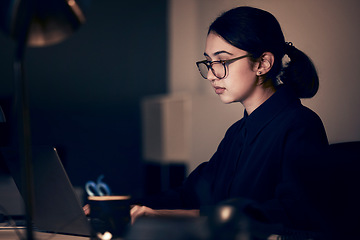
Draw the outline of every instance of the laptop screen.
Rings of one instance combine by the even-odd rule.
[[[62,233],[87,236],[90,236],[90,224],[82,209],[80,202],[77,196],[55,149],[47,146],[41,147],[33,147],[32,151],[32,155],[34,191],[34,217],[33,215],[34,226],[43,231],[48,231],[58,233]],[[9,148],[4,148],[0,151],[13,177],[18,189],[22,189],[23,185],[21,178],[21,166],[20,161],[15,151]]]

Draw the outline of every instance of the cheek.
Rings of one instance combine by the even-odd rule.
[[[243,101],[247,96],[251,95],[251,93],[257,85],[257,79],[256,74],[252,71],[248,69],[245,71],[235,71],[231,72],[234,74],[229,74],[228,76],[225,80],[225,86],[229,95],[227,96],[231,98],[231,101]]]
[[[255,72],[247,66],[246,68],[242,68],[234,69],[234,71],[230,73],[228,77],[228,81],[229,87],[231,87],[233,91],[241,91],[253,86],[257,84],[257,77]]]
[[[251,80],[252,79],[239,78],[238,79],[234,79],[227,87],[228,91],[233,94],[235,98],[241,98],[254,88],[256,86],[256,82]]]
[[[239,61],[241,62],[235,63],[231,66],[229,66],[229,77],[231,77],[236,78],[236,77],[240,78],[244,78],[248,79],[256,77],[256,70],[254,65],[255,64],[249,61],[251,60],[243,59]]]

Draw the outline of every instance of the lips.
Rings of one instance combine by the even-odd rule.
[[[215,86],[214,85],[215,93],[218,94],[222,94],[225,90],[226,88]]]

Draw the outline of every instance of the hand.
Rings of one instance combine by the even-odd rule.
[[[184,210],[180,209],[172,210],[155,210],[145,206],[134,205],[131,209],[130,213],[131,217],[131,225],[135,222],[137,218],[144,216],[148,216],[152,217],[159,216],[163,216],[174,217],[179,216],[194,217],[198,217],[199,215],[199,210],[196,209],[192,210]]]
[[[138,218],[142,216],[155,216],[157,215],[156,210],[154,210],[148,207],[144,206],[135,205],[134,207],[133,205],[130,211],[131,220],[131,224],[133,224],[136,220]]]
[[[83,210],[86,216],[88,216],[90,213],[90,206],[91,205],[87,204],[83,207]]]

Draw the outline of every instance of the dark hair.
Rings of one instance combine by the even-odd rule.
[[[266,79],[271,79],[275,87],[279,86],[281,83],[292,86],[294,90],[299,98],[311,98],[317,93],[319,86],[319,79],[315,68],[309,57],[290,43],[286,43],[283,33],[279,24],[275,17],[267,11],[251,7],[237,7],[226,12],[221,15],[209,26],[209,33],[214,32],[220,36],[232,45],[249,53],[252,54],[253,59],[258,59],[265,52],[271,52],[274,56],[274,63],[272,69],[266,74]],[[285,65],[283,65],[283,58],[286,53],[291,60]]]

